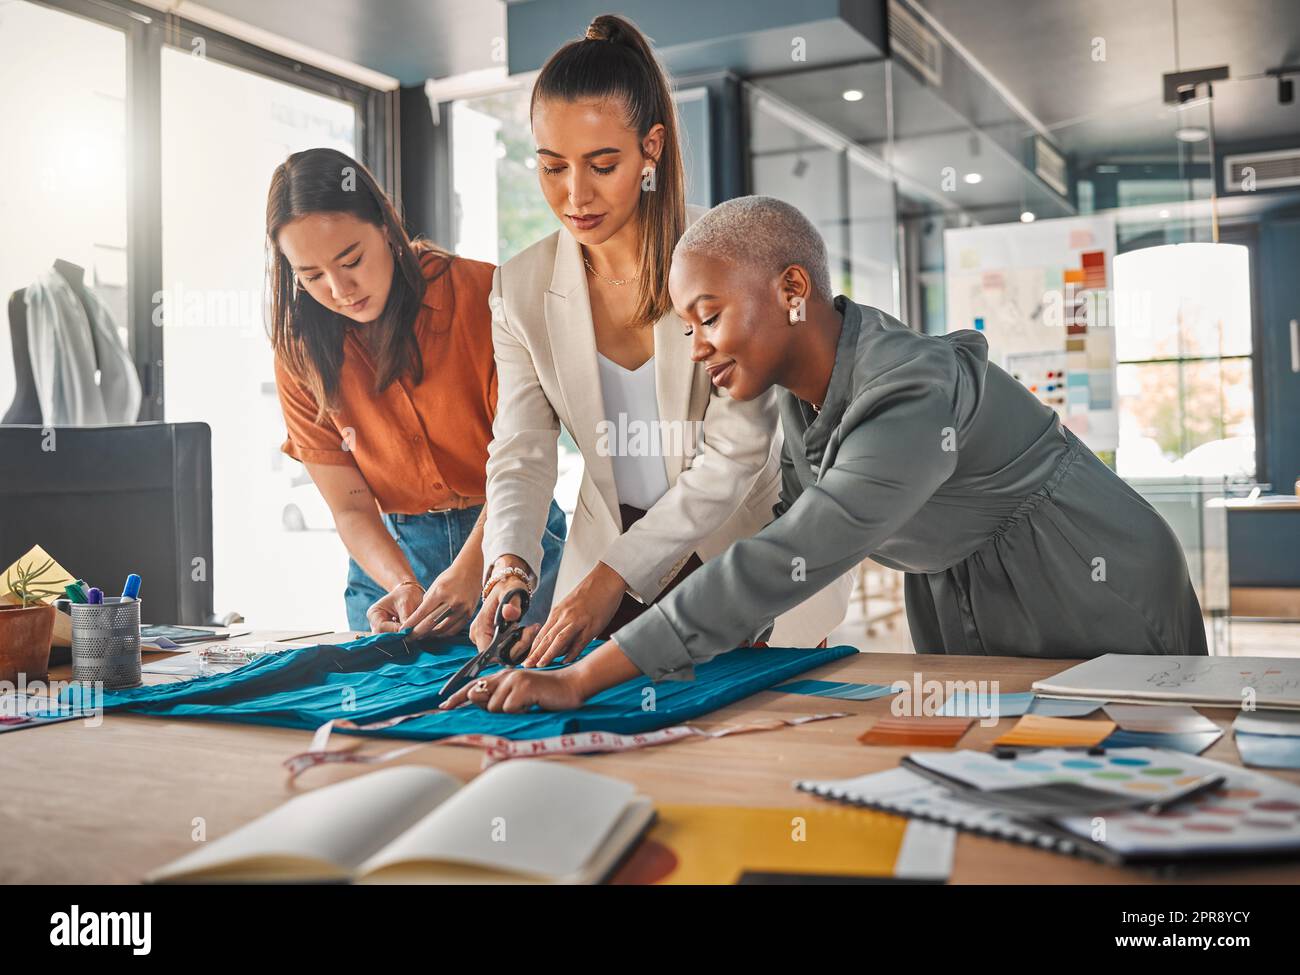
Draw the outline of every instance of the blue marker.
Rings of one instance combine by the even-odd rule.
[[[87,602],[92,605],[103,605],[103,591],[96,587],[89,588],[87,599]]]
[[[138,599],[141,583],[141,577],[137,574],[132,573],[128,575],[123,589],[122,596],[123,601]]]

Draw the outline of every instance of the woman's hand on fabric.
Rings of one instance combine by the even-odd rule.
[[[407,580],[399,584],[370,606],[366,614],[371,631],[375,633],[394,632],[402,628],[404,619],[419,606],[425,594],[423,589],[416,582]]]
[[[488,676],[470,682],[441,705],[440,709],[450,709],[472,704],[491,712],[520,713],[536,706],[548,711],[569,710],[580,707],[585,698],[573,667],[554,671],[541,671],[512,668],[498,671]]]
[[[413,636],[448,636],[462,631],[470,620],[480,594],[478,575],[454,563],[437,577],[417,606],[401,622],[402,628],[411,627]]]
[[[552,608],[548,617],[533,641],[531,650],[523,663],[523,667],[541,667],[555,661],[562,661],[567,657],[571,663],[605,628],[616,612],[626,591],[626,582],[616,571],[602,562],[598,562],[577,586]]]

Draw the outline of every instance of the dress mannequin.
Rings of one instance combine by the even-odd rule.
[[[12,293],[8,305],[8,315],[13,352],[16,389],[14,398],[0,422],[6,424],[41,424],[43,420],[30,358],[25,288]],[[85,272],[80,266],[57,258],[53,267],[68,283],[79,298],[89,321],[90,317],[90,305],[86,297]],[[95,347],[97,366],[100,360],[97,343]],[[91,329],[92,342],[98,342],[93,329]]]

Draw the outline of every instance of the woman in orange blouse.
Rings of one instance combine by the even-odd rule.
[[[267,237],[271,272],[271,332],[278,390],[288,434],[282,450],[304,464],[331,510],[351,559],[345,596],[349,627],[359,630],[393,631],[423,602],[443,621],[431,631],[444,636],[465,631],[480,599],[486,460],[497,396],[489,304],[493,265],[458,257],[406,234],[391,202],[362,164],[333,149],[313,149],[291,155],[274,173],[268,198]],[[545,620],[565,535],[564,513],[552,501],[541,575],[528,618]]]

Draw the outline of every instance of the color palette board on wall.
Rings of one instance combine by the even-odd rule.
[[[1300,786],[1257,772],[1182,753],[1148,748],[1109,749],[1097,756],[1063,749],[1048,749],[1006,760],[975,751],[920,753],[908,757],[910,761],[975,788],[996,789],[1050,782],[1076,782],[1103,789],[1158,798],[1208,775],[1224,775],[1226,780],[1221,789],[1158,814],[1139,812],[1109,813],[1105,818],[1105,845],[1125,855],[1203,854],[1300,848]],[[1058,823],[1078,836],[1091,837],[1097,827],[1091,816],[1061,818]]]
[[[1007,356],[1007,371],[1043,403],[1061,412],[1067,407],[1067,387],[1066,356],[1060,352],[1015,354]]]

